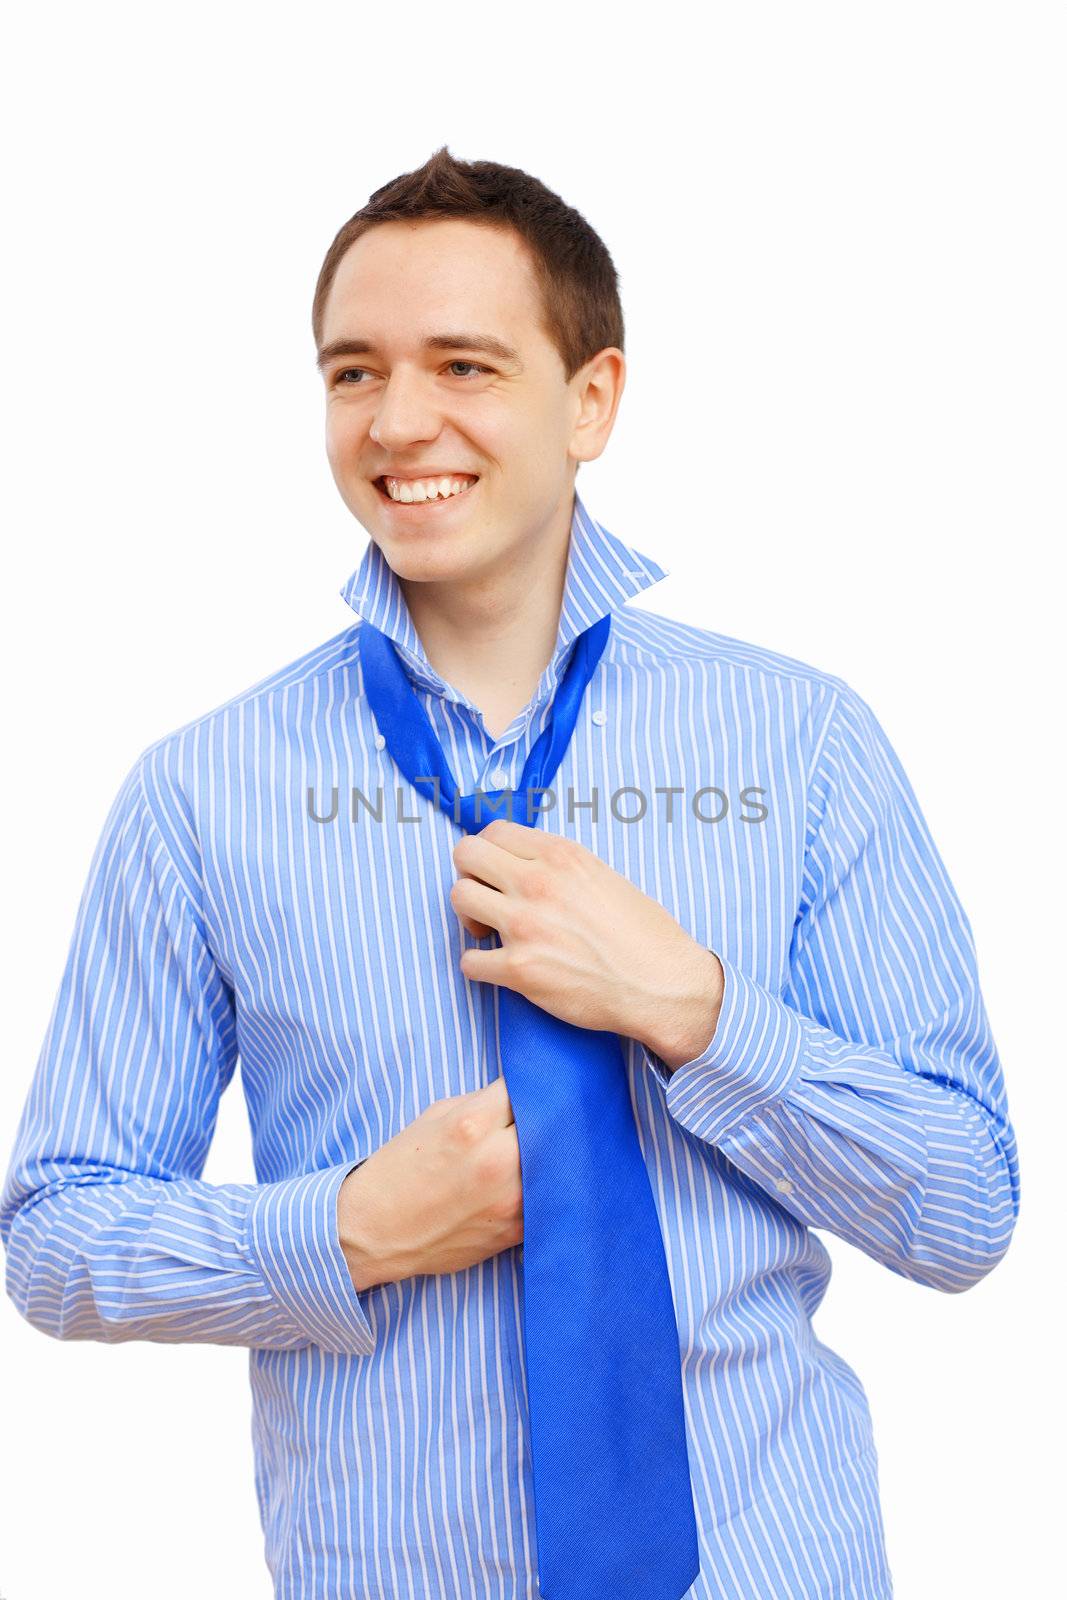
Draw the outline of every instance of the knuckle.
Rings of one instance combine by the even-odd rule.
[[[471,1110],[461,1110],[453,1117],[451,1133],[456,1143],[464,1149],[475,1148],[481,1137],[482,1125],[481,1118]]]
[[[507,975],[513,982],[517,982],[521,986],[528,986],[535,978],[537,974],[537,958],[532,950],[511,950],[507,964]]]
[[[536,917],[526,910],[520,907],[513,912],[510,919],[508,931],[511,938],[520,941],[528,941],[534,936]],[[509,952],[514,959],[517,955],[517,951]]]
[[[527,876],[526,891],[529,898],[536,902],[542,902],[550,898],[554,892],[554,881],[550,872],[540,865],[533,866]]]

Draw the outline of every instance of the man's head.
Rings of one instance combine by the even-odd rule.
[[[340,230],[326,255],[315,292],[312,323],[326,394],[326,441],[331,470],[343,499],[401,577],[424,581],[483,580],[506,568],[568,520],[578,463],[599,456],[611,431],[625,376],[624,333],[615,269],[606,247],[582,217],[538,181],[520,170],[488,162],[458,163],[443,146],[422,168],[384,185]],[[384,478],[413,481],[421,477],[470,483],[448,498],[397,501]]]

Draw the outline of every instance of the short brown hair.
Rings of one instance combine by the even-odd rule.
[[[526,242],[542,297],[542,326],[561,356],[568,382],[585,362],[605,347],[624,348],[624,326],[616,271],[607,247],[581,214],[535,178],[520,169],[488,161],[458,161],[443,144],[419,169],[396,177],[372,193],[370,200],[341,227],[329,248],[320,271],[313,300],[312,329],[317,349],[321,346],[324,306],[340,261],[352,244],[373,226],[390,221],[450,217],[501,228],[512,228]]]

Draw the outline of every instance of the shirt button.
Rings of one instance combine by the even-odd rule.
[[[778,1191],[784,1194],[792,1194],[794,1185],[788,1178],[779,1178],[776,1182],[776,1187]]]
[[[490,780],[495,788],[502,789],[509,786],[509,777],[507,772],[503,768],[499,767],[490,772]]]
[[[598,726],[602,726],[606,723],[607,717],[606,711],[599,709],[592,712],[592,722]]]
[[[380,750],[384,748],[386,743],[385,737],[379,733],[374,736],[374,744],[376,749]]]

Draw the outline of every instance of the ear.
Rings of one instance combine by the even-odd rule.
[[[604,450],[613,427],[625,383],[626,371],[625,355],[616,347],[605,347],[581,367],[571,381],[575,407],[575,420],[567,453],[579,463],[597,458]]]

